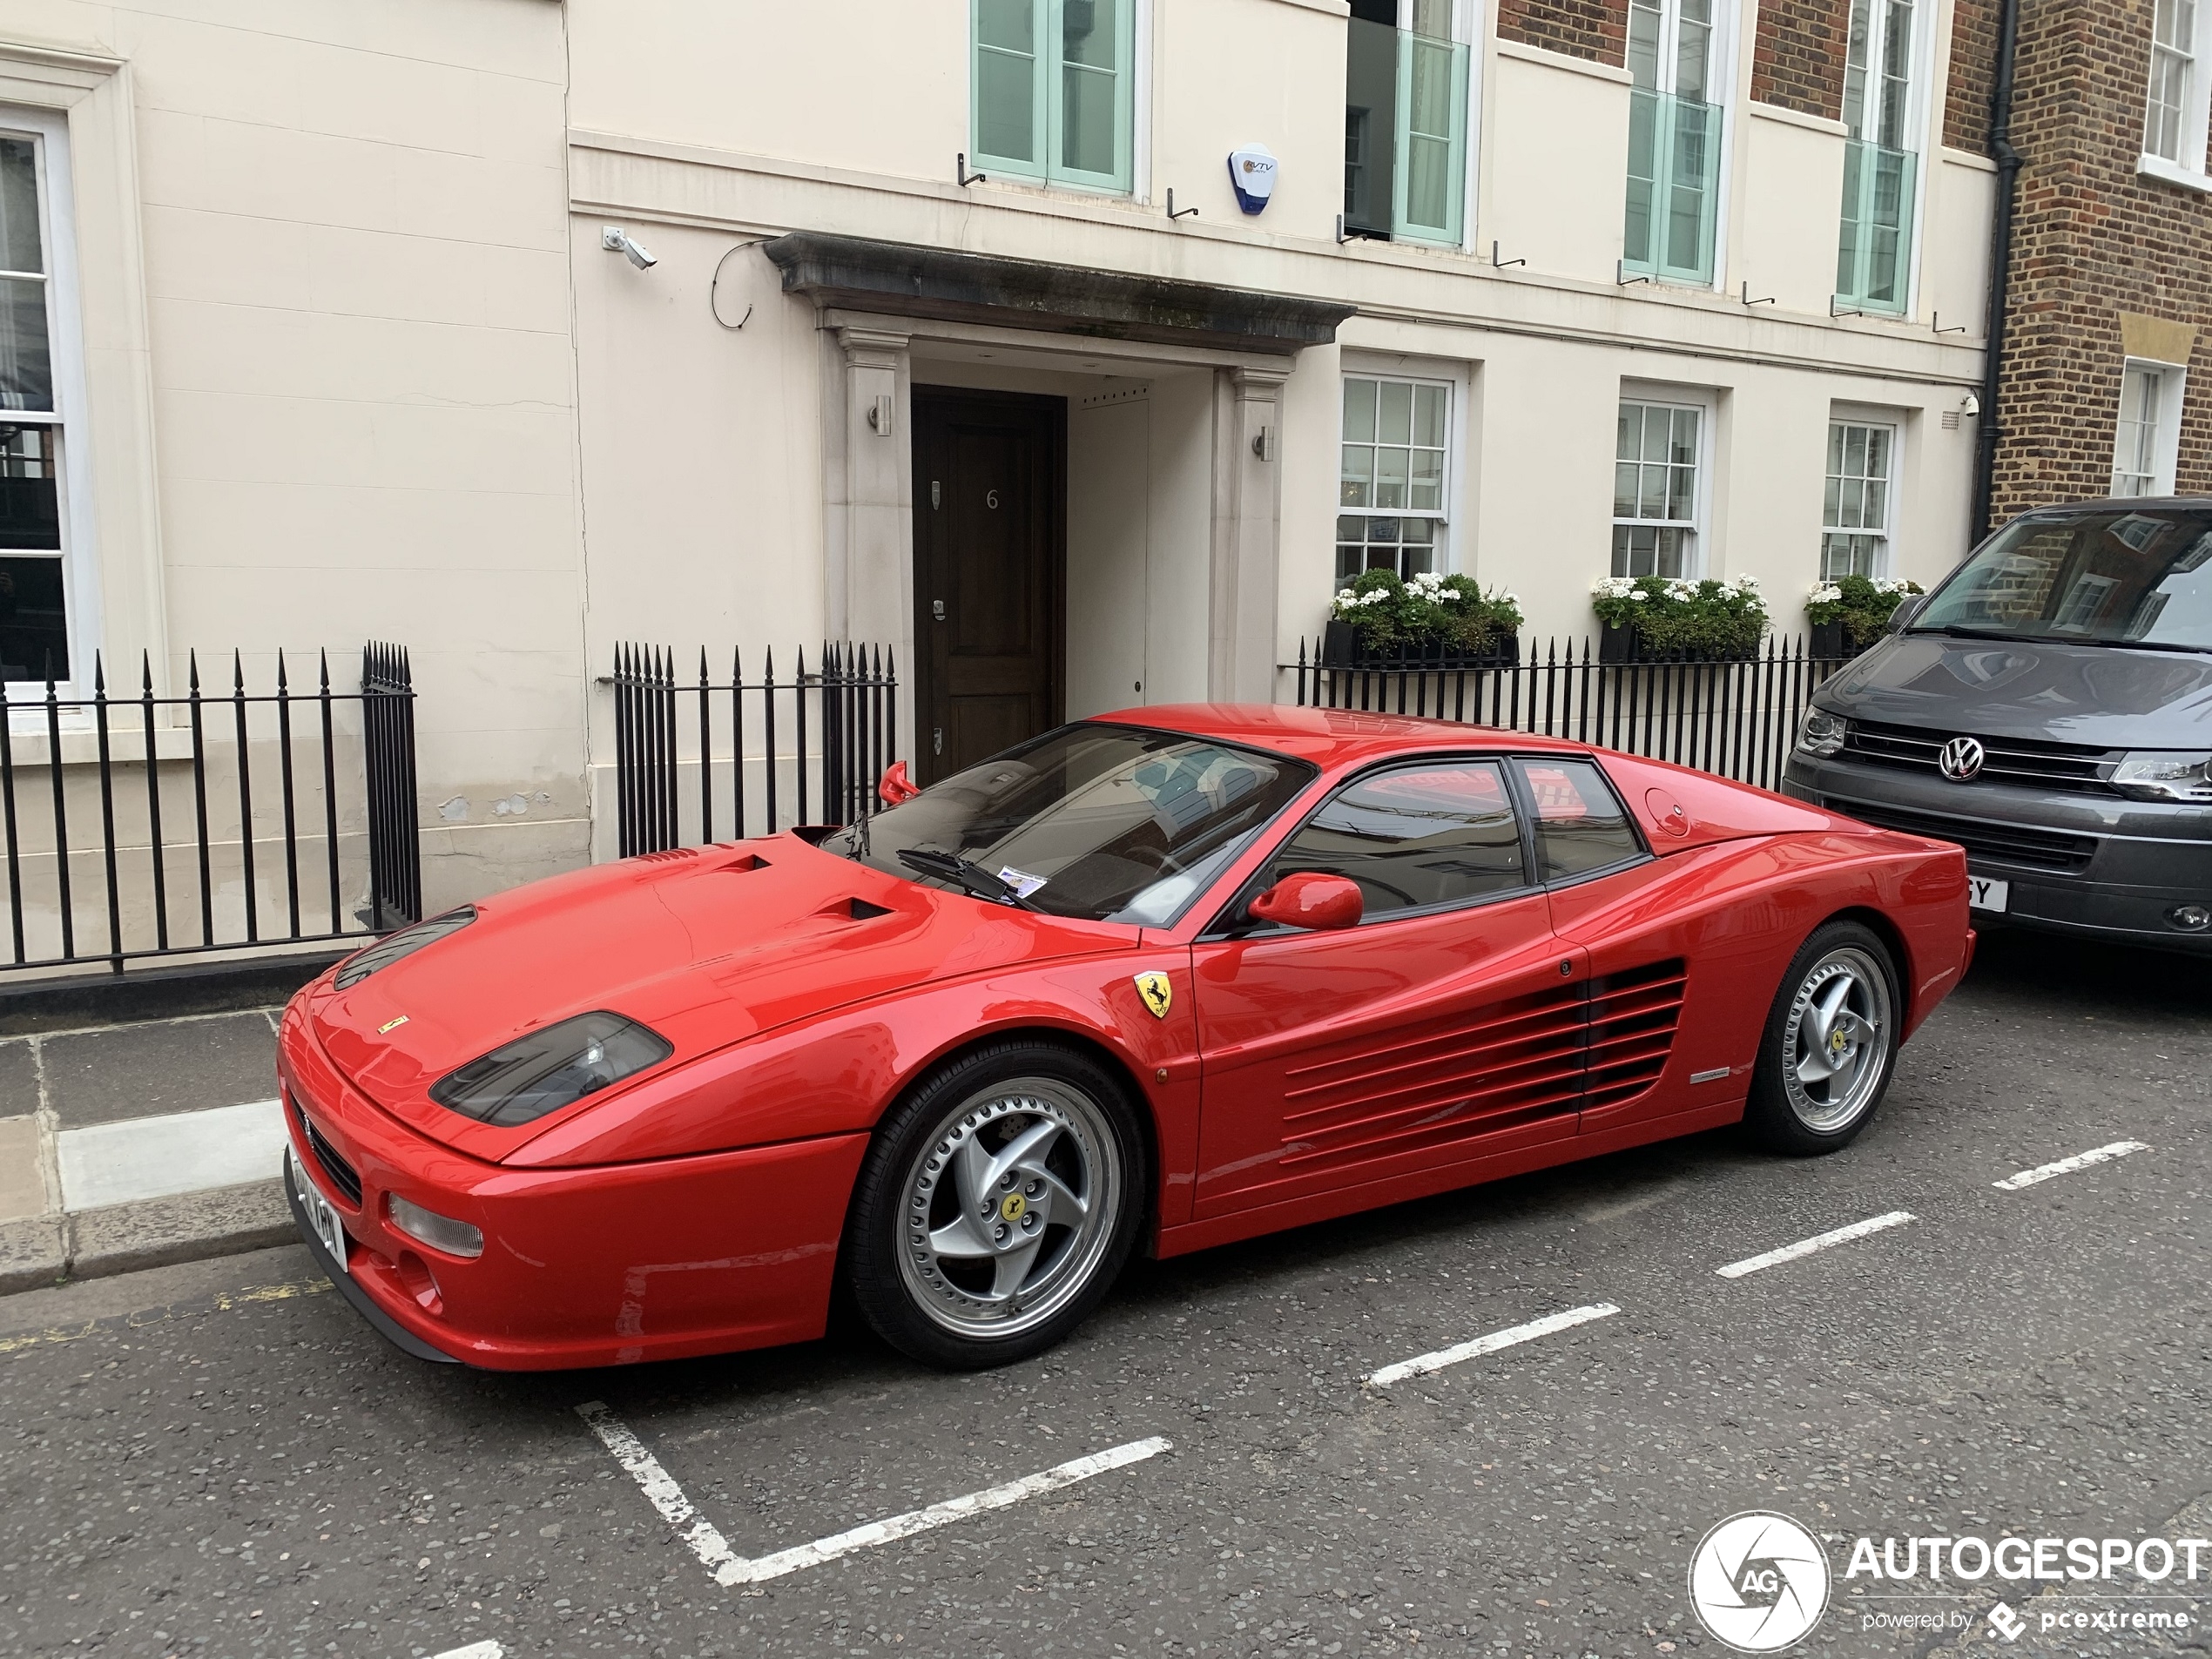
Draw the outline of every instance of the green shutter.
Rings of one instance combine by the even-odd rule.
[[[1396,165],[1393,177],[1393,237],[1456,246],[1461,242],[1466,178],[1469,49],[1466,44],[1413,31],[1397,32]]]
[[[1047,51],[1045,22],[1054,0],[972,0],[971,165],[981,170],[1041,177],[1045,175]]]
[[[1041,9],[1048,7],[1051,60],[1046,101],[1049,179],[1089,188],[1123,192],[1133,188],[1134,14],[1136,0],[1038,0]]]

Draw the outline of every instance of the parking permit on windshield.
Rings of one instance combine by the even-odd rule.
[[[1970,908],[2001,913],[2008,908],[2009,882],[2005,880],[1985,877],[1970,873],[1968,879]]]
[[[997,873],[998,879],[1010,887],[1017,897],[1024,898],[1048,884],[1048,878],[1026,873],[1009,866],[1001,867]]]

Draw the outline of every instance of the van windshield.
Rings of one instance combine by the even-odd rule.
[[[1085,724],[1062,728],[946,779],[914,797],[824,840],[823,848],[898,876],[1062,916],[1158,927],[1170,925],[1318,772],[1305,762],[1180,734],[1120,725]]]
[[[2212,651],[2212,509],[2139,509],[2104,504],[2072,512],[2022,518],[2008,526],[1943,582],[1906,630],[1913,634],[1930,631]]]

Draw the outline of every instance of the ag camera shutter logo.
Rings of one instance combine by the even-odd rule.
[[[1741,1653],[1773,1653],[1793,1646],[1811,1632],[1825,1611],[1831,1590],[1831,1571],[1824,1548],[1817,1537],[1790,1517],[1770,1512],[1747,1511],[1728,1518],[1709,1531],[1692,1555],[1689,1576],[1689,1597],[1701,1622],[1720,1642]]]

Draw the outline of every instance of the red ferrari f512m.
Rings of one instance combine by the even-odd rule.
[[[286,1180],[301,1229],[333,1279],[384,1334],[415,1355],[505,1370],[597,1366],[791,1343],[820,1335],[840,1276],[872,1327],[909,1356],[945,1367],[1002,1364],[1057,1342],[1099,1302],[1133,1250],[1164,1257],[1739,1121],[1771,1149],[1804,1155],[1848,1144],[1879,1106],[1903,1042],[1962,976],[1972,953],[1963,853],[1699,773],[1565,742],[1414,718],[1258,705],[1138,709],[1062,727],[850,826],[646,855],[524,887],[423,921],[349,957],[298,994],[283,1019],[279,1069],[292,1138]]]

